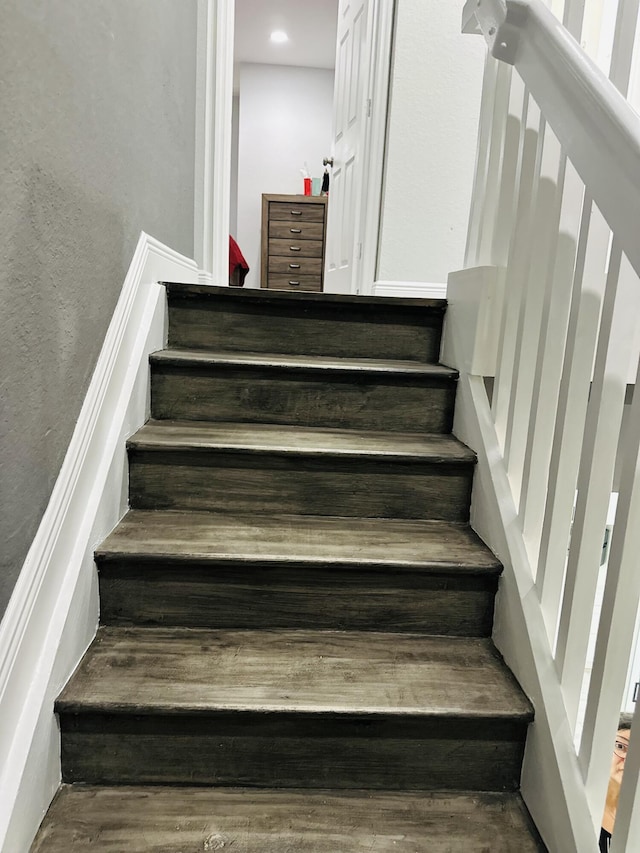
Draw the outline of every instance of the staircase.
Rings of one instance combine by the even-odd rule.
[[[129,442],[131,510],[97,551],[102,619],[96,639],[58,700],[64,781],[32,847],[33,853],[94,850],[103,853],[184,853],[228,849],[238,853],[412,853],[544,851],[518,793],[521,761],[532,708],[491,643],[492,610],[501,565],[467,526],[475,455],[451,435],[457,373],[437,364],[444,302],[301,294],[168,284],[169,348],[152,356],[152,418]]]

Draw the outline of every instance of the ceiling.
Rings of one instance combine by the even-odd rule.
[[[235,0],[236,7],[234,58],[235,64],[246,62],[326,68],[334,69],[336,38],[338,0]],[[289,41],[283,44],[272,44],[268,38],[273,30],[284,30],[289,35]]]

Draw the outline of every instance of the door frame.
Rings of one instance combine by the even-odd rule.
[[[197,14],[195,166],[194,179],[194,257],[199,267],[199,283],[211,285],[229,285],[228,255],[229,247],[232,100],[233,96],[233,60],[235,0],[198,0]]]
[[[198,0],[198,37],[196,95],[195,188],[194,215],[194,252],[201,271],[200,281],[207,284],[228,284],[228,250],[231,160],[231,126],[233,87],[233,59],[235,0]],[[369,84],[370,115],[363,155],[363,173],[368,179],[362,182],[361,256],[356,267],[351,289],[353,293],[368,294],[373,293],[377,263],[381,213],[394,24],[395,0],[374,0],[372,44],[373,61]]]
[[[360,248],[358,261],[355,266],[351,293],[363,295],[373,294],[376,278],[382,211],[382,203],[390,87],[392,64],[392,53],[395,13],[395,0],[373,0],[374,6],[373,12],[372,57],[369,85],[369,118],[363,154],[362,173],[368,178],[362,182],[361,197]]]

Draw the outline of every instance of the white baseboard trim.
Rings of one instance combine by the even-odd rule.
[[[373,289],[373,295],[378,296],[384,296],[410,298],[446,298],[447,291],[447,287],[446,283],[432,283],[412,281],[393,281],[379,280],[374,282]]]
[[[148,353],[164,346],[166,338],[166,304],[160,279],[198,283],[198,269],[195,263],[142,232],[58,478],[0,627],[0,850],[4,853],[27,853],[38,826],[60,781],[59,735],[52,705],[95,633],[98,619],[97,578],[93,561],[94,548],[122,517],[127,507],[127,472],[125,439],[147,420],[149,404]]]

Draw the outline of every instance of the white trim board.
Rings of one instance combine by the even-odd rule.
[[[231,138],[233,83],[233,57],[235,0],[198,0],[197,20],[195,165],[194,223],[195,256],[200,266],[199,284],[228,286],[228,249],[231,175]]]
[[[164,346],[166,335],[166,305],[164,289],[156,283],[160,280],[198,281],[198,265],[142,232],[58,478],[0,627],[0,850],[4,853],[26,853],[60,780],[59,733],[53,710],[54,699],[72,672],[96,631],[98,616],[97,579],[93,561],[94,548],[122,517],[127,507],[127,471],[125,439],[146,421],[149,407],[148,353]]]
[[[395,0],[378,0],[375,7],[373,54],[375,59],[370,82],[371,114],[362,174],[366,175],[364,198],[364,214],[362,222],[362,259],[359,267],[356,287],[362,294],[375,293],[375,278],[380,242],[384,173],[386,154],[387,129],[392,69],[393,35],[395,12]],[[374,290],[370,291],[372,281]]]
[[[447,287],[446,283],[432,283],[412,281],[393,281],[379,280],[374,282],[373,287],[373,295],[378,296],[385,296],[411,298],[446,298],[447,292]]]

